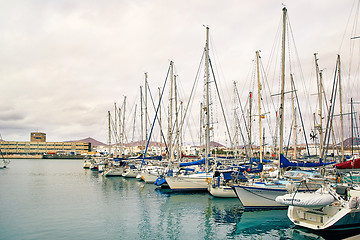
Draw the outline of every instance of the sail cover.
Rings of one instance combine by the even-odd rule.
[[[293,206],[303,207],[314,208],[322,207],[331,204],[335,200],[333,196],[327,193],[323,194],[317,193],[302,193],[296,192],[298,193],[284,194],[286,195],[276,197],[276,202],[284,205]]]

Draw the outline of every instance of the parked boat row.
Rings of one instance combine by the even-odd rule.
[[[210,81],[211,62],[209,55],[209,28],[206,26],[206,42],[203,55],[205,64],[204,85],[205,92],[204,105],[201,105],[200,127],[205,139],[204,148],[195,159],[187,159],[179,149],[180,130],[185,122],[186,110],[182,119],[178,119],[178,107],[172,102],[176,97],[176,78],[172,60],[170,64],[168,73],[171,83],[168,128],[168,138],[164,139],[161,127],[160,131],[166,146],[165,159],[148,156],[148,148],[155,123],[162,123],[158,116],[161,103],[162,93],[160,93],[158,106],[155,110],[155,114],[150,133],[145,129],[146,146],[142,146],[141,156],[124,158],[102,158],[85,160],[84,167],[96,170],[105,177],[115,177],[136,178],[140,181],[160,187],[167,187],[174,191],[208,191],[213,197],[228,198],[238,198],[245,210],[288,209],[288,217],[296,225],[316,230],[341,228],[360,227],[360,220],[358,199],[360,195],[358,187],[355,183],[356,175],[348,177],[343,173],[357,168],[359,158],[354,155],[349,161],[342,163],[338,162],[345,158],[343,148],[337,159],[327,159],[327,149],[325,145],[329,143],[332,127],[334,96],[328,111],[327,126],[323,131],[322,122],[325,117],[322,116],[322,84],[320,78],[318,85],[320,123],[314,127],[319,133],[319,153],[315,156],[311,156],[308,146],[303,159],[299,159],[296,148],[297,140],[296,116],[299,106],[294,103],[298,101],[292,73],[290,75],[291,91],[286,91],[285,86],[286,65],[285,61],[288,30],[287,8],[282,8],[282,15],[281,84],[281,96],[280,107],[276,110],[276,129],[273,134],[280,137],[274,148],[273,159],[264,159],[263,131],[262,120],[265,116],[261,109],[263,99],[260,75],[260,60],[259,51],[256,52],[256,61],[258,88],[258,123],[259,151],[256,156],[252,148],[253,143],[250,126],[246,126],[248,140],[243,136],[244,146],[246,153],[241,157],[234,153],[233,158],[225,159],[214,156],[210,150],[210,137],[211,133],[209,89],[210,82],[216,82],[215,77]],[[292,132],[294,136],[292,157],[284,150],[290,147],[284,145],[285,117],[284,113],[285,97],[286,92],[291,92],[292,112]],[[119,134],[120,150],[114,151],[114,155],[124,156],[122,145],[124,138],[124,126]],[[321,78],[315,53],[316,76]],[[333,92],[337,91],[338,83],[336,76],[334,82]],[[111,147],[110,118],[109,113],[109,148]],[[173,106],[176,110],[175,115],[177,119],[173,122]],[[147,89],[147,74],[145,74],[145,89]],[[340,66],[340,57],[338,57],[336,66]],[[249,125],[253,122],[249,113]],[[350,179],[352,183],[344,183]],[[226,129],[229,129],[225,120]],[[250,148],[248,153],[246,146]],[[260,157],[255,160],[254,156]],[[314,132],[312,138],[316,137]],[[166,80],[162,92],[164,91]]]

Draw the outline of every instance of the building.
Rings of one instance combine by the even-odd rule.
[[[30,141],[33,142],[46,142],[46,135],[45,133],[37,132],[32,132],[31,134]]]
[[[54,153],[71,154],[79,154],[91,152],[91,143],[87,142],[46,142],[46,134],[37,132],[38,133],[31,133],[30,142],[22,141],[0,141],[0,148],[3,154],[12,155],[16,154],[23,155],[56,154]]]

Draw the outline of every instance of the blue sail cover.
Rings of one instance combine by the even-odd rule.
[[[292,167],[317,167],[324,166],[336,163],[335,161],[333,162],[326,163],[322,162],[322,159],[319,159],[319,162],[292,162],[290,161],[285,157],[281,154],[280,157],[280,166],[281,168]]]
[[[205,164],[205,158],[202,159],[197,161],[190,162],[180,163],[180,167],[191,166],[196,165],[200,165]]]

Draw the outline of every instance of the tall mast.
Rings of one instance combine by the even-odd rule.
[[[281,102],[279,115],[280,119],[280,124],[279,151],[279,155],[283,154],[283,135],[284,115],[284,101],[285,81],[285,54],[286,26],[286,18],[287,10],[284,6],[283,11],[283,23],[282,42],[282,65],[281,84]],[[280,165],[280,160],[279,163]]]
[[[175,109],[175,120],[176,126],[175,124],[176,130],[176,144],[177,160],[181,159],[180,158],[179,141],[180,138],[179,133],[178,113],[178,109],[177,102],[178,102],[177,95],[177,85],[176,74],[174,77],[174,91]]]
[[[354,115],[353,110],[353,98],[351,98],[351,154],[353,157],[353,153],[354,137],[354,123],[353,125],[354,118],[353,113]]]
[[[115,150],[115,155],[118,156],[118,147],[119,145],[119,149],[121,149],[121,108],[118,108],[118,126],[119,132],[118,130],[119,134],[118,145],[117,144]],[[118,132],[116,131],[115,131],[116,133]],[[116,116],[116,113],[115,114]],[[121,155],[121,152],[120,153]]]
[[[161,116],[161,103],[159,103],[159,120],[160,136],[160,155],[162,155],[162,131]],[[162,89],[158,88],[159,92],[159,102],[161,99],[161,90]]]
[[[235,141],[234,156],[237,157],[238,153],[239,139],[238,141],[239,136],[238,138],[239,132],[238,134],[237,118],[236,109],[237,111],[236,104],[236,84],[234,80],[233,84],[234,82],[234,104],[233,102],[234,110],[234,119],[235,135]]]
[[[144,141],[143,126],[144,123],[143,118],[143,99],[142,86],[140,86],[140,101],[141,123],[141,141],[142,151],[140,152],[144,153],[145,149],[144,148]]]
[[[342,95],[341,80],[340,63],[340,56],[339,54],[337,59],[338,63],[338,71],[339,85],[339,89],[340,107],[340,113],[341,131],[341,158],[340,162],[343,162],[344,160],[344,142],[343,121],[343,117],[342,100]]]
[[[323,139],[322,120],[323,119],[322,112],[322,72],[319,70],[317,54],[315,52],[314,54],[316,70],[316,74],[318,87],[318,100],[319,108],[318,112],[319,120],[319,125],[315,127],[318,129],[320,138],[319,140],[320,144],[319,149],[320,153],[322,153],[323,145]]]
[[[172,116],[173,108],[172,110],[173,100],[173,87],[174,83],[173,68],[173,63],[171,60],[170,65],[170,78],[171,82],[170,97],[169,115],[168,126],[168,159],[170,162],[173,156],[172,151]]]
[[[259,134],[260,152],[260,163],[262,163],[263,156],[262,141],[262,127],[261,122],[262,118],[261,107],[261,84],[260,79],[259,62],[259,51],[256,51],[257,69],[258,87],[258,101],[259,119]]]
[[[111,128],[110,126],[111,122],[111,118],[110,111],[108,111],[108,155],[110,158],[111,152]]]
[[[135,109],[133,123],[133,130],[132,134],[131,147],[131,156],[133,156],[134,139],[135,131],[136,117],[137,105],[136,103],[135,105]]]
[[[291,80],[291,93],[292,105],[293,123],[293,138],[294,143],[293,152],[293,159],[296,159],[297,157],[297,129],[296,114],[296,110],[294,100],[294,94],[295,88],[294,90],[293,76],[294,75],[290,74]]]
[[[199,146],[200,150],[200,155],[202,155],[202,140],[203,124],[203,105],[201,101],[200,106],[200,132],[199,130],[200,134],[200,140],[199,138],[200,142]]]
[[[253,157],[252,154],[252,92],[249,92],[249,146],[251,150],[250,151],[250,158]]]
[[[118,129],[118,122],[117,118],[118,114],[121,114],[116,110],[118,110],[116,105],[116,101],[114,104],[114,127],[115,139],[115,143],[114,156],[117,156],[118,152],[118,145],[116,144],[120,144],[120,139],[117,139]],[[120,123],[120,118],[119,120],[119,125]]]
[[[124,100],[122,114],[123,114],[122,119],[121,135],[119,136],[121,137],[120,142],[121,140],[120,145],[120,156],[124,155],[123,154],[123,146],[124,140],[125,124],[125,114],[126,100],[126,96],[124,96]]]
[[[209,50],[209,27],[206,27],[206,36],[205,55],[205,68],[206,74],[205,72],[206,78],[206,127],[205,138],[206,142],[205,157],[205,169],[207,174],[208,172],[208,162],[210,151],[210,118],[209,99]]]
[[[145,103],[145,140],[148,141],[148,129],[147,131],[148,123],[147,125],[148,118],[147,101],[147,91],[148,85],[147,81],[148,75],[149,74],[145,73],[145,82],[144,87]]]

